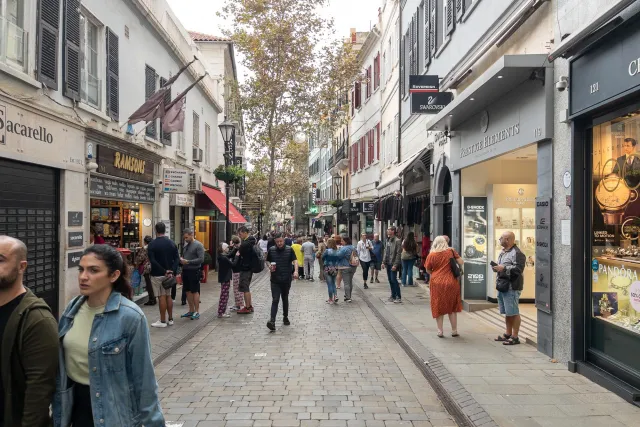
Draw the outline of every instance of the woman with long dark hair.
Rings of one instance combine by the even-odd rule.
[[[410,231],[402,244],[402,251],[401,255],[402,267],[402,271],[401,282],[403,286],[414,286],[413,277],[413,268],[417,258],[418,248],[414,233]]]
[[[85,250],[80,261],[78,278],[80,295],[71,301],[60,318],[59,326],[60,348],[60,363],[57,381],[57,389],[53,404],[54,427],[131,426],[165,426],[164,420],[158,397],[158,387],[154,373],[147,320],[137,304],[131,301],[132,290],[127,277],[127,268],[121,253],[107,245],[94,245]]]

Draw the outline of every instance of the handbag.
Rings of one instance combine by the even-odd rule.
[[[142,277],[140,273],[136,268],[135,270],[133,270],[131,277],[131,285],[133,288],[137,288],[140,286]]]
[[[171,276],[165,277],[162,281],[162,287],[166,290],[173,288],[177,284],[177,280],[175,276],[173,275]]]
[[[324,268],[324,273],[329,276],[337,276],[338,272],[337,268],[334,266],[328,266]]]
[[[352,267],[355,267],[359,266],[360,262],[359,258],[356,251],[354,250],[351,254],[350,258],[349,263]]]
[[[450,268],[452,273],[455,278],[459,278],[460,277],[462,273],[460,267],[455,258],[455,253],[451,249],[452,255],[452,256],[449,260]]]

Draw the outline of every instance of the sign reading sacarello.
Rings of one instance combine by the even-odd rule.
[[[521,124],[517,123],[509,127],[491,135],[488,135],[478,142],[468,147],[461,148],[460,153],[460,158],[463,158],[469,155],[480,151],[490,147],[496,144],[520,133],[520,125]]]
[[[7,106],[0,104],[0,145],[6,145],[6,134],[8,133],[22,136],[23,137],[51,144],[54,142],[54,138],[52,134],[48,132],[46,127],[40,126],[34,127],[22,124],[18,121],[13,121],[7,118]]]

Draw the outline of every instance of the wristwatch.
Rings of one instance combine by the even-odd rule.
[[[622,224],[626,206],[638,199],[638,194],[636,190],[629,189],[624,180],[614,172],[601,180],[596,189],[595,194],[595,198],[602,212],[604,223],[607,225],[617,225]]]

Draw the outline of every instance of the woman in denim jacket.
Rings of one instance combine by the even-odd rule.
[[[132,291],[126,276],[126,266],[120,253],[108,245],[95,245],[85,250],[80,262],[79,271],[80,296],[71,301],[62,315],[59,324],[60,352],[60,365],[57,380],[57,389],[53,404],[53,418],[55,427],[79,426],[160,427],[165,424],[158,396],[158,389],[151,356],[147,319],[137,305],[130,300]]]
[[[336,287],[336,283],[338,272],[338,268],[343,265],[342,259],[344,258],[339,255],[339,251],[337,247],[336,240],[332,238],[327,239],[327,249],[323,252],[321,257],[324,267],[325,278],[327,283],[329,298],[326,302],[330,304],[338,303],[338,300]]]
[[[340,267],[338,267],[341,272],[344,285],[344,294],[345,292],[344,301],[347,302],[352,302],[351,295],[352,297],[353,279],[357,267],[350,264],[350,259],[355,252],[355,259],[358,259],[356,249],[352,244],[351,238],[347,237],[342,238],[344,245],[339,249],[340,263]]]

